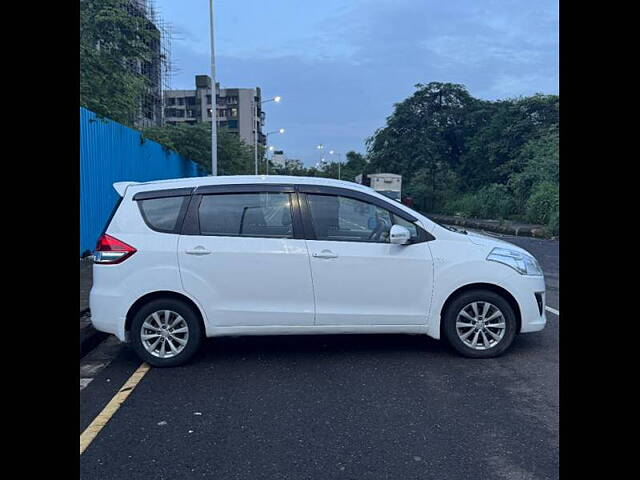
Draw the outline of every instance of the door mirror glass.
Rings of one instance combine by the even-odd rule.
[[[390,232],[390,243],[395,244],[403,245],[409,243],[411,237],[411,233],[406,227],[399,225],[392,225]]]

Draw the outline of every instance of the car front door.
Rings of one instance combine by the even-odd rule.
[[[296,195],[292,186],[266,185],[221,186],[199,187],[192,196],[178,245],[178,256],[183,288],[201,303],[210,324],[215,327],[242,326],[310,326],[314,324],[314,302],[307,248],[303,236]]]
[[[432,294],[433,276],[432,258],[427,241],[433,238],[402,210],[378,198],[345,189],[322,187],[300,187],[314,289],[316,308],[316,325],[408,325],[425,324]],[[401,245],[389,243],[389,229],[394,224],[404,225],[412,232],[411,244]]]

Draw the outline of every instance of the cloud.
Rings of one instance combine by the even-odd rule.
[[[495,99],[558,91],[558,20],[557,1],[497,1],[363,0],[346,3],[333,0],[306,5],[314,12],[305,12],[300,3],[282,0],[270,3],[268,13],[276,24],[271,30],[244,18],[241,5],[227,6],[227,17],[235,19],[233,25],[222,26],[217,49],[217,77],[223,86],[250,87],[259,85],[265,95],[282,95],[281,105],[266,105],[268,128],[287,128],[287,133],[276,140],[290,157],[303,159],[308,165],[319,159],[315,144],[320,143],[343,152],[353,149],[364,152],[364,140],[385,123],[385,118],[392,113],[394,103],[401,101],[413,92],[413,84],[434,81],[463,83],[476,98]],[[209,73],[208,38],[202,19],[194,20],[199,30],[188,31],[189,19],[186,12],[180,20],[180,29],[186,31],[185,40],[174,42],[172,56],[180,71],[174,79],[174,88],[193,88],[195,74]],[[252,13],[254,17],[267,14],[266,10]]]

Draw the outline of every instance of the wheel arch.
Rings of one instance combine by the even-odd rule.
[[[206,332],[206,327],[203,312],[194,300],[193,300],[186,295],[175,291],[164,290],[147,293],[136,300],[131,306],[127,312],[125,319],[125,335],[128,335],[130,331],[133,318],[142,307],[151,301],[159,299],[169,299],[180,300],[189,306],[196,314],[202,326],[203,332]]]
[[[515,314],[517,326],[516,333],[520,333],[522,322],[520,308],[515,298],[509,291],[502,287],[491,283],[472,283],[460,287],[448,295],[440,310],[440,321],[439,330],[442,339],[443,337],[443,323],[442,319],[448,307],[456,297],[465,292],[473,290],[480,290],[482,289],[491,291],[503,297],[509,304],[512,308]]]

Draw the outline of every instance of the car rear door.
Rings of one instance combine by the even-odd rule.
[[[314,324],[314,301],[307,247],[303,236],[300,214],[294,187],[289,185],[235,185],[200,187],[193,193],[178,245],[178,259],[184,289],[201,303],[210,324],[215,327],[238,326],[309,326]]]
[[[300,186],[302,208],[310,258],[316,305],[316,325],[425,325],[431,299],[433,282],[433,267],[431,254],[427,242],[433,238],[404,211],[376,197],[343,188],[312,186]],[[401,224],[412,231],[412,243],[408,245],[389,244],[388,233],[392,224]]]

